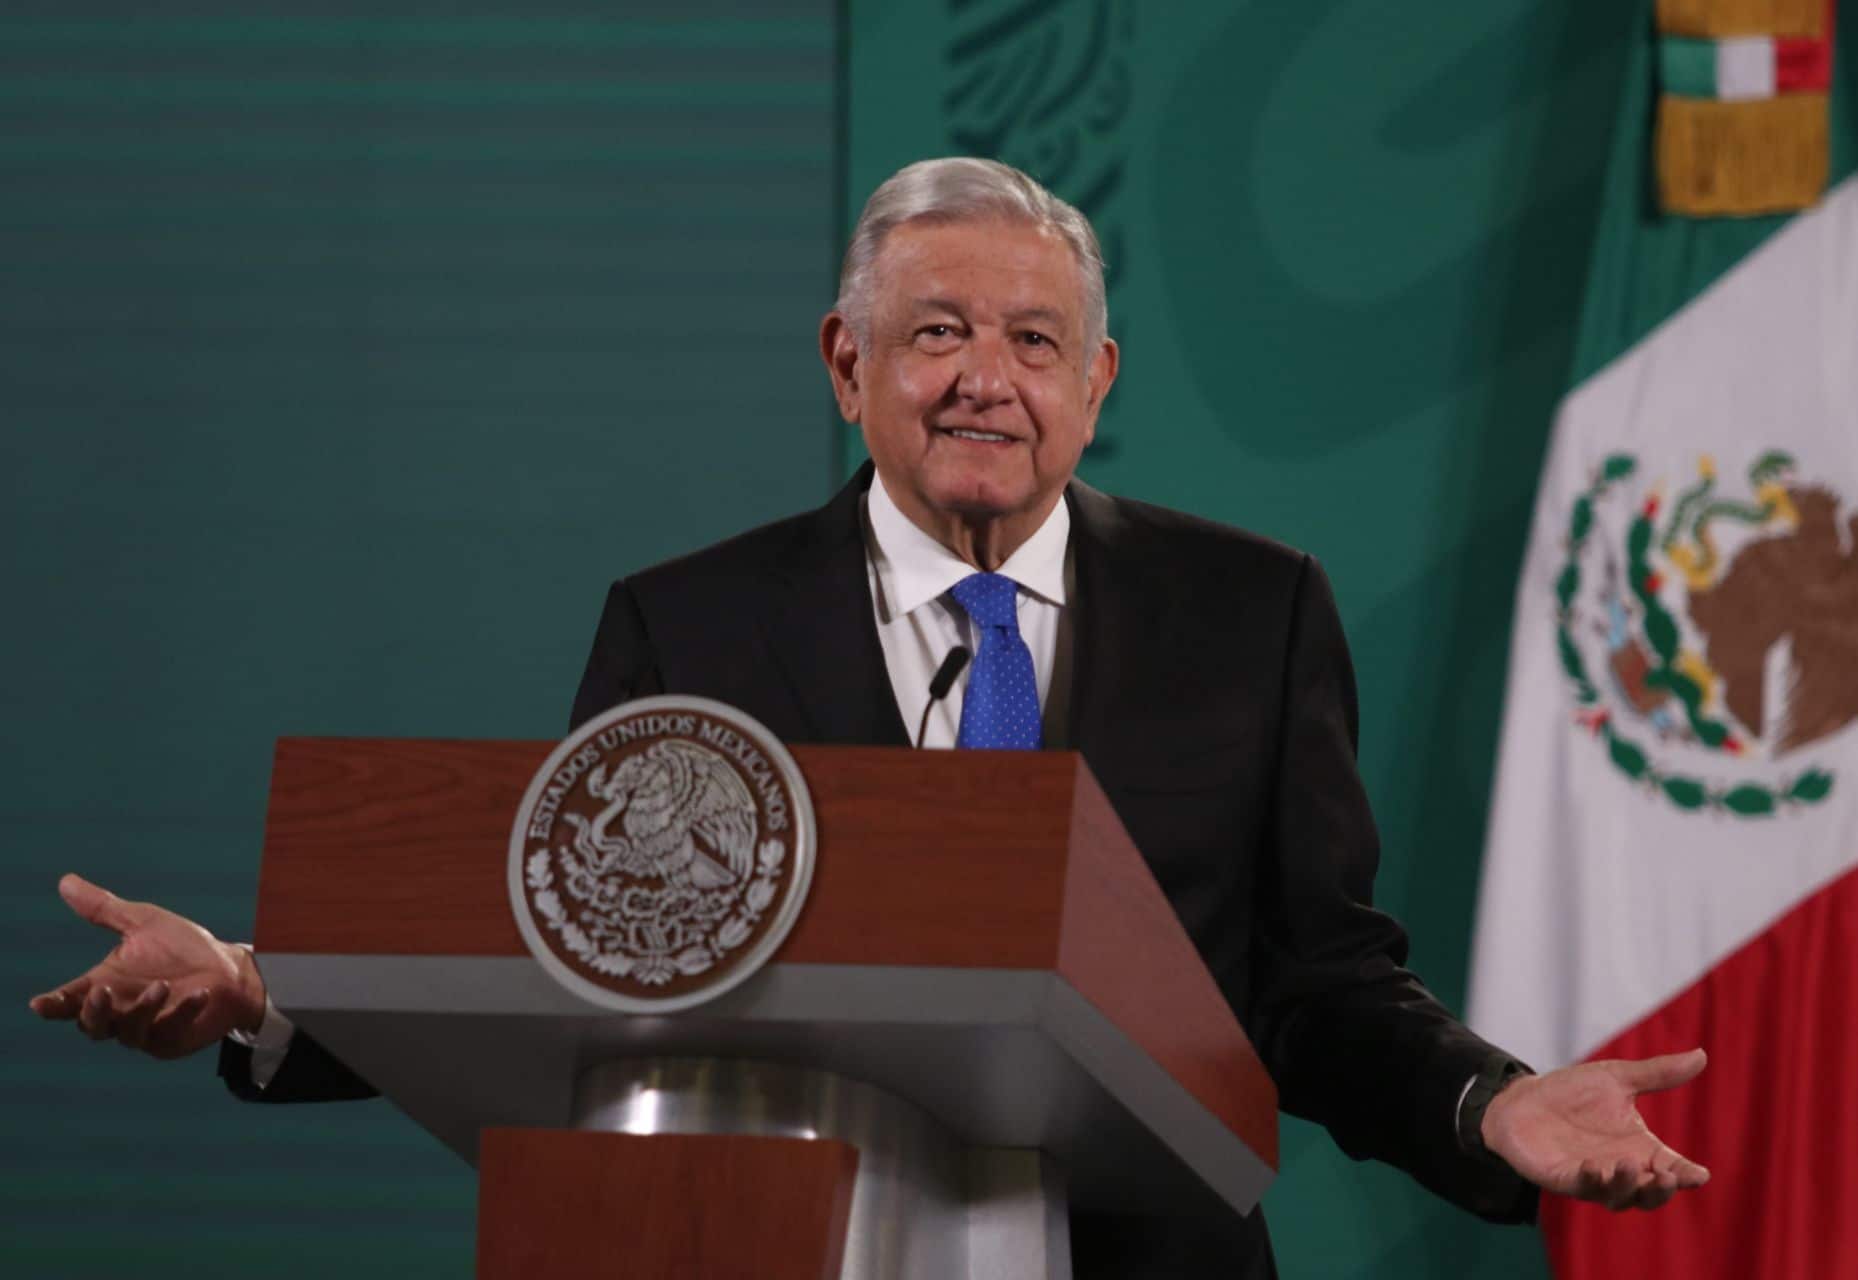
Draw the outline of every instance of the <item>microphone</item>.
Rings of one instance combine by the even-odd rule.
[[[957,678],[972,657],[971,651],[965,646],[957,645],[949,651],[937,670],[929,685],[929,696],[921,717],[915,743],[916,749],[922,747],[930,712],[937,703],[947,696]]]

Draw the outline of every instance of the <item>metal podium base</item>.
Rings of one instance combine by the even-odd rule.
[[[859,1151],[841,1280],[1071,1280],[1066,1196],[1056,1164],[1037,1151],[966,1146],[917,1106],[875,1087],[827,1072],[778,1064],[708,1059],[641,1059],[612,1062],[590,1069],[577,1081],[572,1122],[579,1128],[633,1134],[726,1134],[842,1140]]]

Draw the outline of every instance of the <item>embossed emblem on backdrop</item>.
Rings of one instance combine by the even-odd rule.
[[[1028,173],[1083,212],[1096,229],[1106,261],[1105,278],[1114,314],[1135,237],[1126,236],[1122,195],[1129,145],[1126,127],[1133,99],[1134,0],[1057,0],[1053,3],[1026,3],[1022,0],[947,0],[952,37],[942,52],[946,83],[942,106],[951,153],[998,159]],[[1115,454],[1120,400],[1112,399],[1088,454],[1095,459]],[[1130,319],[1124,314],[1114,325],[1120,341],[1128,342]]]
[[[1792,455],[1768,449],[1719,474],[1715,458],[1697,457],[1689,470],[1647,474],[1636,454],[1607,456],[1568,511],[1564,559],[1554,584],[1558,655],[1573,697],[1575,724],[1597,741],[1617,773],[1679,810],[1757,819],[1816,807],[1835,790],[1831,760],[1850,756],[1858,714],[1858,526],[1840,495],[1825,484],[1799,475]]]
[[[810,797],[792,757],[772,734],[748,715],[710,699],[668,696],[628,702],[591,721],[561,743],[537,773],[516,816],[510,842],[509,887],[517,923],[531,951],[551,974],[576,993],[604,1006],[634,1012],[670,1012],[707,1001],[744,981],[766,962],[791,930],[811,881],[816,834]]]

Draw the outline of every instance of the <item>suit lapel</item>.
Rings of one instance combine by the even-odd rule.
[[[868,462],[839,493],[804,524],[773,568],[784,584],[783,598],[768,614],[766,637],[801,709],[814,742],[907,746],[910,740],[901,719],[879,641],[869,585],[859,503],[871,480],[872,468]]]
[[[1169,615],[1178,602],[1167,586],[1168,565],[1144,563],[1132,526],[1112,498],[1074,479],[1065,492],[1071,507],[1076,590],[1068,731],[1065,742],[1050,745],[1082,751],[1103,780],[1116,759],[1126,757],[1146,731],[1153,729],[1158,696],[1155,665],[1166,660],[1162,650],[1171,625]]]

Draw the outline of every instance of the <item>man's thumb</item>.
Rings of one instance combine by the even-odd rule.
[[[122,933],[128,930],[135,922],[134,906],[106,890],[73,873],[62,876],[58,886],[60,895],[75,913],[93,924]]]
[[[1708,1061],[1704,1049],[1698,1048],[1687,1052],[1619,1063],[1620,1077],[1626,1085],[1636,1093],[1652,1092],[1672,1088],[1689,1082],[1701,1073]]]

